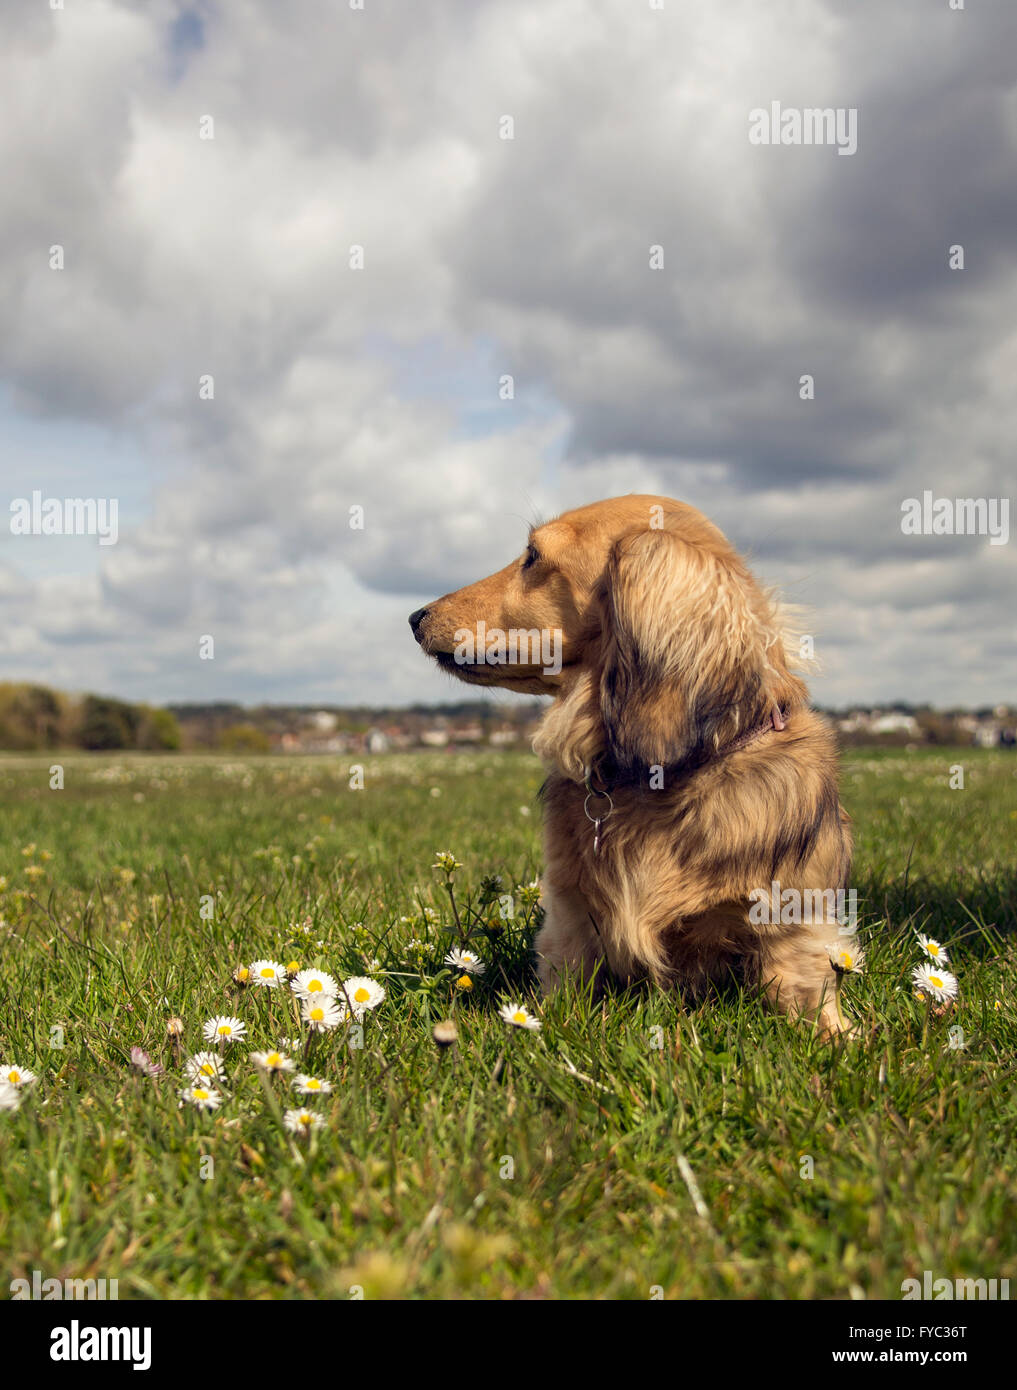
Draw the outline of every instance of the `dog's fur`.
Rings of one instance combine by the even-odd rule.
[[[771,1003],[787,1013],[813,1018],[826,1037],[844,1031],[827,946],[839,940],[832,910],[823,920],[786,925],[750,921],[751,892],[771,887],[821,893],[845,887],[852,851],[847,817],[838,803],[835,739],[824,721],[808,708],[806,685],[793,671],[785,620],[776,598],[762,590],[720,530],[689,505],[661,497],[633,495],[585,506],[532,529],[525,555],[486,579],[436,600],[410,617],[417,641],[442,667],[465,681],[554,696],[533,744],[551,770],[544,788],[546,867],[541,892],[546,916],[535,945],[542,985],[549,992],[565,971],[600,982],[607,971],[623,982],[646,977],[698,997],[730,975],[760,986]],[[563,666],[559,675],[535,665],[462,664],[455,659],[458,629],[475,630],[480,619],[491,629],[561,629]],[[584,810],[588,776],[597,790],[607,785],[614,808],[602,822],[600,852],[594,853],[594,827]],[[608,801],[594,795],[588,809],[602,815]]]

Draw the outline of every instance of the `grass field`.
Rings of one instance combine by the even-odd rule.
[[[969,749],[855,754],[844,760],[843,796],[857,833],[855,873],[868,967],[845,983],[844,1009],[861,1022],[860,1041],[830,1049],[744,995],[688,1010],[677,998],[639,989],[593,1006],[573,994],[544,1005],[535,995],[528,955],[537,913],[530,884],[540,872],[537,761],[521,754],[393,755],[366,761],[364,789],[350,790],[345,760],[63,757],[65,789],[50,790],[51,756],[0,761],[0,1057],[38,1073],[0,1119],[0,1294],[16,1276],[117,1278],[120,1298],[232,1297],[617,1298],[899,1298],[905,1277],[1017,1277],[1016,1084],[1017,758]],[[378,979],[387,995],[361,1022],[313,1036],[295,1020],[290,991],[238,987],[232,971],[261,957]],[[224,1051],[223,1105],[212,1114],[179,1103],[182,1061],[202,1046],[202,1022],[221,1013],[241,1018],[248,1036]],[[293,1086],[255,1071],[247,1055],[295,1038],[294,1059],[335,1088],[310,1102],[326,1123],[310,1138],[293,1137],[281,1123]],[[912,994],[917,928],[941,940],[961,985],[958,1003],[939,1013]],[[466,991],[442,959],[466,934],[488,968]],[[508,1027],[496,1010],[506,998],[525,1001],[543,1024],[538,1032]],[[159,1078],[130,1072],[133,1044],[167,1069]],[[460,862],[449,893],[434,856],[448,848]],[[439,1049],[432,1026],[454,1017],[459,1043]],[[948,786],[953,763],[964,764],[964,790]],[[171,1016],[184,1020],[179,1041],[166,1034]]]

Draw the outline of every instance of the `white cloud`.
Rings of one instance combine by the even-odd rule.
[[[811,606],[828,654],[817,697],[1006,698],[1017,672],[998,635],[1012,629],[1013,548],[900,535],[900,501],[930,488],[945,495],[1005,494],[1017,417],[1015,314],[1012,82],[1001,59],[1017,28],[1009,10],[933,15],[915,0],[887,15],[877,0],[747,0],[659,11],[614,0],[463,0],[427,8],[370,0],[362,12],[308,3],[77,0],[64,11],[0,17],[0,156],[7,175],[0,239],[0,375],[22,420],[48,421],[61,450],[39,449],[29,482],[49,493],[67,489],[68,430],[81,432],[81,488],[118,494],[130,458],[142,474],[115,549],[54,540],[45,558],[0,532],[0,652],[11,674],[149,698],[397,700],[445,697],[451,687],[419,657],[404,621],[409,608],[508,561],[533,516],[627,490],[671,493],[698,504],[750,553],[764,577]],[[859,107],[859,153],[749,146],[748,111],[769,102]],[[969,268],[949,273],[945,248],[964,241]],[[197,661],[197,637],[216,633],[216,663]],[[816,376],[816,402],[798,400],[801,373]],[[500,373],[515,375],[516,400],[498,401]],[[105,481],[95,430],[111,432]],[[202,374],[215,375],[215,401],[198,400]],[[13,459],[10,483],[24,495],[27,468]],[[648,269],[649,246],[664,246],[665,270]],[[48,268],[53,243],[65,246],[66,270]],[[352,504],[365,507],[365,530],[348,528]],[[515,140],[497,139],[503,115],[515,118]],[[364,246],[365,269],[350,270],[350,245]],[[203,115],[215,118],[215,140],[197,138]]]

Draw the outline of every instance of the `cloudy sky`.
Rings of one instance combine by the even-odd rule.
[[[63,0],[14,0],[0,15],[0,676],[143,699],[393,703],[466,694],[420,656],[405,620],[412,607],[502,565],[522,548],[529,521],[597,498],[635,491],[675,495],[703,509],[809,617],[824,671],[812,687],[820,704],[899,698],[974,705],[1017,698],[1017,537],[902,535],[901,501],[919,496],[1015,498],[1017,424],[1017,5],[1005,0],[785,0],[366,0],[355,10],[347,0]],[[10,534],[9,503],[40,495],[118,499],[119,540]],[[856,109],[858,148],[750,143],[751,110]],[[215,636],[215,660],[198,660],[201,635]],[[514,400],[499,399],[503,375],[515,378]]]

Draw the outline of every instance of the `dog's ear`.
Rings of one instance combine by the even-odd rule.
[[[718,536],[718,543],[694,543],[667,529],[646,529],[622,537],[613,548],[601,590],[603,656],[600,677],[600,705],[608,750],[617,766],[629,769],[694,764],[750,729],[760,726],[774,709],[804,695],[804,685],[788,672],[775,610],[733,550]]]

